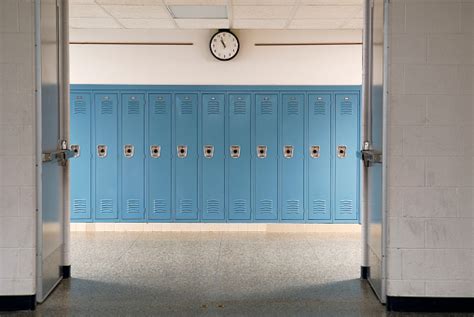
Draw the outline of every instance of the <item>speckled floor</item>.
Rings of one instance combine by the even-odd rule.
[[[40,305],[34,314],[38,316],[67,316],[71,315],[96,316],[265,316],[403,316],[399,314],[387,314],[365,282],[359,280],[360,246],[360,234],[306,233],[302,234],[274,233],[112,233],[72,233],[72,279],[63,282],[44,304]]]

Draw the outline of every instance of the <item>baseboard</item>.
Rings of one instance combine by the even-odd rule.
[[[439,312],[462,313],[474,313],[474,297],[468,298],[451,298],[429,297],[401,297],[387,296],[387,310],[397,312]]]
[[[30,310],[34,310],[36,307],[36,295],[23,295],[19,296],[0,296],[0,311],[13,311]]]
[[[61,266],[60,270],[61,270],[62,275],[63,279],[69,279],[71,276],[71,267],[70,265],[68,266]]]
[[[140,232],[167,232],[171,231],[176,232],[225,232],[229,231],[234,232],[280,232],[297,233],[301,232],[324,233],[360,233],[361,228],[361,224],[261,224],[255,223],[244,224],[240,223],[236,224],[230,223],[71,223],[70,227],[71,231],[88,232],[127,232],[131,231]]]
[[[361,266],[361,279],[366,280],[368,279],[370,272],[370,267],[365,266]]]

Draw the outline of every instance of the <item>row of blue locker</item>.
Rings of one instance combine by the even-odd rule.
[[[325,89],[311,86],[303,90],[273,87],[269,90],[256,88],[180,87],[133,87],[74,86],[71,93],[71,146],[77,155],[71,162],[71,217],[73,221],[170,222],[280,222],[358,222],[358,173],[359,89]]]

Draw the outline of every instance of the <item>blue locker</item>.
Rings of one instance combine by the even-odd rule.
[[[171,94],[150,94],[148,106],[148,146],[145,150],[147,154],[148,166],[147,176],[148,190],[148,219],[153,220],[171,220],[172,159],[174,152],[172,148],[171,117],[172,107]]]
[[[176,100],[175,111],[175,170],[175,220],[198,220],[198,123],[198,98],[197,94],[180,94],[175,95]]]
[[[144,123],[145,101],[145,94],[141,93],[127,93],[121,95],[122,101],[121,106],[122,110],[121,121],[121,174],[121,218],[129,220],[143,220],[145,215],[144,200],[144,177],[145,173],[144,164]]]
[[[304,220],[304,130],[305,94],[282,94],[282,115],[280,148],[281,176],[280,180],[281,184],[280,204],[281,208],[281,220]]]
[[[278,94],[256,94],[255,125],[255,156],[254,161],[255,207],[255,220],[278,220],[278,124]]]
[[[359,99],[358,94],[349,93],[351,94],[336,94],[335,147],[335,220],[357,220],[357,210],[358,206],[357,202],[358,192],[357,194],[358,182],[358,161],[357,157],[358,141],[358,119]]]
[[[228,141],[228,146],[227,161],[228,171],[227,184],[228,192],[227,196],[228,202],[228,220],[251,220],[251,159],[252,155],[251,138],[251,94],[229,94],[228,121],[227,127]]]
[[[75,151],[75,158],[70,161],[70,179],[72,180],[70,185],[71,219],[74,220],[80,219],[85,220],[90,220],[92,215],[91,211],[91,135],[91,96],[89,93],[72,93],[70,99],[71,106],[70,137],[71,149]]]
[[[308,208],[308,220],[331,220],[331,137],[331,94],[308,94],[308,106],[307,110],[308,122],[307,157],[308,165],[308,200],[307,204]]]
[[[225,122],[225,94],[206,94],[202,94],[202,143],[202,189],[202,220],[225,220]]]
[[[95,219],[106,219],[110,220],[118,218],[118,127],[118,98],[117,94],[109,93],[99,93],[94,96],[95,116],[95,146],[94,150],[95,154]]]

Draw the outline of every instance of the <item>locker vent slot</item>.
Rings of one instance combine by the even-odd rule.
[[[300,212],[299,207],[300,209],[300,201],[298,200],[287,200],[286,203],[286,209],[288,213],[298,213]]]
[[[104,213],[108,213],[113,212],[113,200],[109,199],[104,199],[100,200],[100,212]]]
[[[154,105],[154,114],[157,115],[166,115],[167,113],[166,102],[162,101],[156,101]]]
[[[245,115],[247,111],[246,106],[246,102],[244,101],[238,101],[234,103],[234,107],[233,112],[235,115]]]
[[[193,113],[193,107],[191,102],[189,101],[183,101],[181,104],[181,115],[192,115]]]
[[[207,111],[208,115],[219,115],[220,113],[220,106],[219,102],[209,102],[208,104]]]
[[[76,100],[74,104],[74,115],[85,115],[87,111],[85,103],[81,100]]]
[[[85,199],[75,199],[73,203],[73,212],[76,213],[84,213],[86,212],[86,208],[87,204]]]
[[[273,200],[260,200],[259,205],[259,206],[258,210],[263,213],[272,213],[273,211]]]
[[[294,101],[290,101],[288,104],[287,110],[287,114],[290,115],[299,115],[299,106],[298,102]]]
[[[273,106],[272,102],[268,101],[262,101],[260,107],[260,114],[263,115],[272,115],[273,111]]]
[[[339,209],[341,213],[345,213],[350,214],[353,212],[353,205],[352,200],[340,200],[339,203]]]
[[[179,208],[180,212],[190,212],[194,211],[192,209],[193,203],[192,205],[192,200],[188,199],[184,199],[179,201]]]
[[[128,114],[131,115],[138,115],[140,114],[139,101],[137,100],[129,100],[128,105]]]
[[[313,114],[316,115],[326,115],[326,103],[323,101],[318,101],[314,103]]]
[[[101,103],[101,115],[112,115],[113,113],[113,106],[112,101],[108,100],[103,100]]]
[[[206,212],[211,213],[218,213],[220,209],[220,202],[217,200],[207,200],[206,203]]]
[[[313,200],[313,202],[312,209],[313,213],[320,214],[325,214],[326,212],[326,201],[324,200]]]
[[[340,112],[341,110],[341,115],[351,115],[353,114],[353,110],[352,103],[353,102],[347,101],[341,103],[341,107]]]
[[[136,199],[131,199],[127,200],[127,212],[130,213],[139,213],[140,211],[140,200]]]
[[[247,201],[242,199],[237,199],[232,201],[234,202],[232,203],[233,207],[233,212],[238,213],[246,213],[247,209]]]
[[[163,199],[157,199],[153,200],[153,212],[156,213],[167,212],[166,203],[167,202]]]

